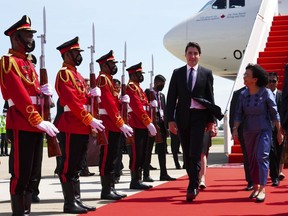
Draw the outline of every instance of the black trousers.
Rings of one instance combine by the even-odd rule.
[[[123,149],[126,148],[126,139],[124,135],[125,134],[121,134],[120,139],[120,143],[117,149],[117,157],[115,161],[114,168],[114,172],[116,177],[120,177],[121,173],[121,171],[124,167],[123,162],[122,164],[123,153]]]
[[[1,154],[6,154],[7,156],[8,152],[8,143],[6,137],[6,133],[1,133]]]
[[[178,129],[182,146],[183,152],[183,158],[185,166],[189,178],[189,182],[188,189],[197,189],[199,185],[199,172],[201,168],[201,155],[205,128],[207,124],[207,120],[208,112],[207,110],[203,110],[191,109],[189,115],[189,124],[187,128],[181,128],[181,124],[178,124]]]
[[[10,195],[22,195],[26,192],[33,193],[33,185],[35,182],[35,178],[41,177],[42,154],[43,152],[43,133],[14,130],[7,130],[7,136],[11,141],[11,150],[9,158],[9,171],[11,175],[10,182]]]
[[[116,132],[108,131],[108,145],[102,145],[100,151],[99,168],[100,176],[110,175],[114,174],[114,166],[116,162],[117,156],[118,158],[118,153],[120,146],[121,132]]]
[[[179,135],[176,135],[172,133],[170,133],[171,143],[171,149],[173,157],[174,162],[176,167],[179,166],[180,166],[179,161],[178,154],[180,146],[180,140],[178,136]]]
[[[62,152],[62,156],[58,157],[57,160],[57,170],[61,183],[72,182],[77,181],[79,178],[79,174],[81,170],[82,166],[82,162],[87,150],[87,146],[89,141],[89,135],[87,134],[74,134],[61,132],[58,134],[59,144]]]
[[[160,176],[162,176],[167,175],[166,160],[167,139],[166,133],[166,128],[163,121],[159,121],[158,125],[160,129],[161,135],[163,142],[161,143],[156,143],[157,148],[158,160],[160,167]],[[143,175],[147,177],[148,176],[150,175],[150,167],[152,152],[153,146],[155,141],[155,137],[151,137],[149,136],[146,150],[144,163],[143,168]]]
[[[144,164],[145,157],[147,145],[148,137],[148,129],[133,128],[134,132],[134,138],[135,140],[133,144],[128,146],[127,145],[127,150],[130,157],[129,167],[132,172],[137,171],[138,171],[143,168]]]
[[[279,177],[279,175],[280,163],[283,151],[283,144],[279,145],[278,141],[277,140],[277,131],[278,130],[274,129],[272,135],[272,142],[269,157],[270,162],[269,166],[270,170],[270,177],[272,180],[272,181]]]

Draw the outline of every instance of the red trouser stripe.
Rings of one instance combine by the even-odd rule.
[[[100,170],[100,176],[104,176],[105,174],[105,168],[108,155],[109,139],[108,132],[106,132],[108,130],[105,130],[106,135],[107,138],[108,136],[108,145],[104,145],[100,146],[103,148],[103,155],[102,162]]]
[[[64,162],[63,171],[61,177],[63,182],[67,182],[66,175],[68,171],[69,166],[70,152],[70,133],[66,133],[65,151],[66,157],[64,158],[66,158]]]

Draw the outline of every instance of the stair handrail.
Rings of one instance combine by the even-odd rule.
[[[229,111],[231,98],[234,91],[242,87],[243,87],[243,77],[245,70],[246,66],[250,63],[256,63],[259,53],[259,52],[264,50],[273,20],[274,16],[278,14],[278,0],[262,0],[259,10],[256,17],[248,42],[246,49],[235,80],[229,97],[224,115],[224,152],[230,154],[231,152],[231,147],[233,144],[229,127]]]

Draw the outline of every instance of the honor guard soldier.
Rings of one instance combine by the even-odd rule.
[[[101,101],[99,105],[100,109],[99,110],[100,117],[104,124],[107,138],[108,138],[108,145],[102,145],[100,151],[99,169],[101,180],[102,189],[101,192],[101,199],[118,200],[127,196],[127,195],[116,192],[114,185],[115,185],[114,166],[114,161],[116,161],[118,154],[118,150],[120,147],[121,131],[126,136],[132,136],[133,130],[130,126],[126,125],[120,114],[120,102],[118,98],[118,93],[114,84],[112,76],[117,73],[117,68],[115,59],[113,55],[112,49],[110,52],[95,61],[99,63],[100,69],[100,73],[96,80],[97,85],[101,90]],[[124,95],[121,100],[124,102],[129,103],[129,95]]]
[[[129,125],[133,128],[134,132],[134,142],[131,146],[130,163],[131,176],[130,189],[148,189],[152,187],[151,185],[146,185],[140,181],[146,151],[149,132],[151,136],[156,136],[156,129],[151,120],[149,116],[149,107],[150,105],[146,96],[143,90],[141,89],[140,84],[144,79],[142,68],[142,63],[140,63],[130,67],[125,70],[129,73],[129,80],[126,91],[130,98],[130,106],[132,110],[129,113]],[[157,107],[157,101],[153,106]]]
[[[80,199],[80,185],[79,176],[81,168],[81,162],[86,152],[91,128],[93,128],[97,131],[103,131],[105,127],[102,125],[102,121],[95,118],[88,112],[88,106],[90,103],[91,96],[98,96],[102,93],[98,87],[92,89],[88,93],[88,88],[82,75],[77,71],[76,66],[80,65],[82,61],[81,51],[79,44],[79,38],[75,36],[75,38],[57,47],[61,54],[64,62],[56,77],[55,87],[59,98],[59,102],[62,107],[64,107],[64,112],[58,116],[58,118],[55,124],[59,128],[60,132],[58,137],[62,155],[60,158],[61,163],[57,165],[57,170],[60,180],[64,197],[64,213],[73,213],[78,214],[96,210],[96,208],[84,204]]]
[[[40,99],[40,94],[52,95],[52,90],[51,85],[47,84],[40,87],[38,76],[32,63],[28,58],[28,54],[34,50],[35,46],[33,35],[36,31],[31,28],[31,21],[29,17],[25,15],[20,20],[4,32],[5,35],[10,37],[12,47],[7,54],[2,57],[0,70],[1,82],[1,88],[3,99],[8,102],[9,106],[6,123],[7,137],[11,142],[11,152],[9,160],[9,172],[11,173],[10,184],[10,188],[12,215],[20,215],[29,214],[31,205],[33,188],[32,190],[33,179],[31,179],[37,168],[41,166],[40,154],[42,154],[43,131],[51,136],[55,136],[59,131],[52,123],[43,120],[39,113],[41,112]]]

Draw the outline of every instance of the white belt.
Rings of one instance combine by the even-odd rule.
[[[30,98],[32,102],[32,104],[36,105],[40,105],[40,98],[36,96],[30,96]],[[8,99],[8,103],[9,107],[10,107],[15,105],[13,101],[11,100],[13,99]]]
[[[99,109],[99,114],[102,115],[107,115],[108,114],[106,110],[107,109]]]
[[[71,110],[66,104],[64,107],[64,112],[66,112],[71,111]],[[87,110],[88,110],[88,105],[83,105],[84,109]]]
[[[149,111],[149,109],[150,111],[149,106],[143,106],[143,108],[145,111]],[[127,109],[128,113],[133,111],[129,105],[128,105]]]

